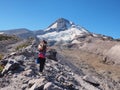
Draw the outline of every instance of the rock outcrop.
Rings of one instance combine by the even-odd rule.
[[[104,58],[105,62],[105,63],[110,64],[115,64],[120,65],[120,59],[119,61],[120,57],[120,54],[119,56],[120,50],[120,45],[113,45],[115,46],[111,47],[112,48],[105,53],[106,57]]]

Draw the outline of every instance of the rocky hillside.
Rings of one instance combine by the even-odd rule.
[[[33,40],[31,44],[24,48],[22,48],[15,52],[11,52],[10,54],[5,56],[1,61],[0,63],[3,67],[0,77],[0,90],[119,90],[120,86],[119,85],[120,83],[115,81],[109,77],[101,74],[97,73],[95,69],[84,62],[81,62],[80,66],[79,64],[79,68],[77,67],[72,63],[68,60],[72,60],[74,61],[77,59],[73,56],[72,58],[69,56],[63,53],[64,52],[60,53],[65,49],[58,50],[60,49],[55,49],[54,47],[47,52],[47,58],[45,68],[43,73],[39,74],[38,71],[38,66],[35,62],[38,52],[36,48],[37,45],[35,40]]]
[[[10,44],[12,44],[16,43],[20,41],[20,39],[14,35],[10,36],[12,35],[0,34],[0,53],[6,53],[8,51],[7,48]]]
[[[120,84],[119,82],[120,80],[120,70],[117,68],[120,68],[120,64],[119,62],[120,56],[119,58],[119,53],[118,53],[120,49],[119,48],[120,42],[109,38],[105,39],[101,37],[96,37],[96,38],[92,36],[89,36],[85,37],[77,37],[75,43],[67,44],[66,44],[62,46],[57,45],[58,48],[59,46],[59,50],[62,55],[67,57],[71,57],[68,59],[66,59],[80,69],[82,69],[84,73],[89,74],[87,73],[94,72],[92,73],[96,72],[101,75],[107,78],[111,78],[114,81]],[[114,88],[113,88],[113,90],[118,90]],[[108,90],[110,90],[109,88]]]

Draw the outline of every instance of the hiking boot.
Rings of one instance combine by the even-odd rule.
[[[44,74],[42,72],[38,72],[38,75],[42,76]]]

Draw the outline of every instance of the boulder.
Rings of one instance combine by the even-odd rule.
[[[20,56],[15,56],[14,59],[21,64],[23,64],[26,59],[27,58],[23,55],[18,55]]]
[[[36,79],[36,80],[32,81],[32,84],[33,84],[32,87],[29,90],[43,90],[43,87],[44,87],[44,80],[45,80],[45,78]],[[29,83],[30,84],[30,82]],[[34,83],[34,84],[33,83]]]
[[[44,85],[44,89],[42,90],[64,90],[51,82],[49,82]]]
[[[93,86],[97,86],[96,87],[100,85],[92,76],[88,75],[87,75],[83,77],[83,80],[93,85]]]
[[[57,51],[54,49],[49,50],[46,54],[47,58],[50,59],[57,61],[56,54],[57,56]]]
[[[77,82],[82,86],[77,88],[81,89],[79,88],[85,88],[81,90],[102,90],[89,83],[84,80],[83,79],[83,78],[76,74],[74,76],[75,80],[77,80]]]
[[[7,72],[11,70],[12,71],[13,71],[19,68],[19,63],[13,59],[9,59],[8,62],[4,68],[2,72],[2,75],[6,74]]]
[[[105,51],[105,56],[106,56],[105,60],[104,60],[106,64],[115,64],[120,65],[120,45],[114,45],[114,46],[110,48],[106,53]]]
[[[0,61],[0,65],[6,66],[5,65],[7,64],[8,60],[4,59]]]
[[[27,77],[31,77],[35,74],[33,70],[30,69],[25,71],[22,73],[22,75]]]

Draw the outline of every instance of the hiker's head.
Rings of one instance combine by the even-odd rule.
[[[47,44],[47,41],[46,40],[42,40],[43,43],[46,44]]]

